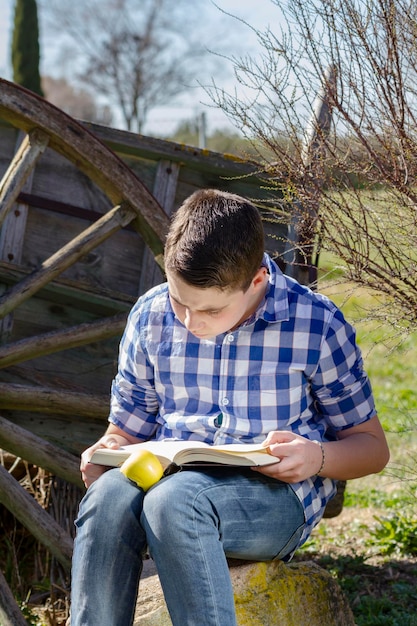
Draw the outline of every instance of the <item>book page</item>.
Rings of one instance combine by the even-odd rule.
[[[182,450],[190,448],[205,449],[210,448],[209,444],[203,442],[193,441],[178,441],[172,440],[160,441],[152,440],[150,441],[122,446],[117,449],[110,449],[104,448],[96,450],[93,455],[91,461],[92,463],[113,466],[118,466],[132,454],[136,453],[143,448],[156,455],[165,469],[173,460],[176,454]]]
[[[93,456],[91,462],[106,465],[119,466],[128,456],[144,449],[156,455],[165,469],[172,462],[180,465],[190,463],[197,463],[212,462],[240,466],[265,465],[279,462],[278,458],[269,454],[268,449],[259,444],[235,444],[213,445],[206,443],[192,440],[186,441],[165,440],[161,441],[151,441],[123,446],[117,450],[111,449],[98,449]]]
[[[273,464],[279,462],[278,458],[268,453],[268,449],[255,444],[246,444],[244,445],[236,444],[220,446],[210,446],[205,449],[195,449],[197,448],[184,449],[176,454],[175,461],[178,465],[184,465],[192,463],[202,463],[207,462],[238,466],[259,466]]]

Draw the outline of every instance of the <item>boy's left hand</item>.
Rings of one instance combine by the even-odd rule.
[[[280,463],[259,467],[251,468],[266,475],[288,483],[293,483],[301,481],[314,475],[318,472],[322,464],[322,454],[321,447],[314,442],[306,438],[288,431],[272,431],[267,437],[264,443],[265,447],[269,448],[270,453],[280,459]]]
[[[389,450],[384,432],[377,416],[377,415],[355,426],[338,431],[336,440],[322,443],[324,456],[320,445],[304,437],[288,431],[273,431],[269,433],[263,444],[269,448],[270,452],[282,461],[279,463],[254,469],[266,475],[288,483],[299,482],[317,474],[337,480],[348,480],[379,472],[385,467],[389,459]]]

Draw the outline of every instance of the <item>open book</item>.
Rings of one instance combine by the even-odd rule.
[[[197,441],[152,441],[124,446],[117,449],[99,449],[95,451],[91,459],[91,463],[110,466],[119,466],[132,454],[141,449],[148,450],[158,457],[164,470],[172,465],[180,466],[192,464],[201,465],[213,463],[222,465],[243,466],[262,466],[279,462],[278,458],[268,453],[268,449],[258,444],[243,444],[213,445]]]

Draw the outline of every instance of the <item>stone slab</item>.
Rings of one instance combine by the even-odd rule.
[[[353,615],[337,581],[325,570],[312,562],[306,562],[285,564],[280,561],[267,562],[245,563],[239,565],[232,565],[230,569],[234,591],[238,626],[355,626]],[[135,617],[134,626],[172,626],[153,561],[147,560],[144,565]]]

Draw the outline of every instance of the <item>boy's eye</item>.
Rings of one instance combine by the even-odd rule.
[[[218,310],[209,310],[211,311],[206,311],[207,314],[211,316],[214,316],[219,314],[221,312]]]

